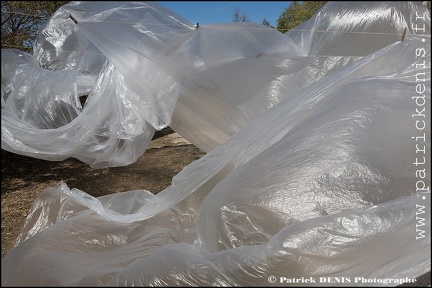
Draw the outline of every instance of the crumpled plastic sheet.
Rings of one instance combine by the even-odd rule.
[[[398,286],[398,279],[416,278],[430,270],[430,116],[430,12],[418,2],[329,2],[310,20],[284,34],[254,23],[228,23],[196,29],[179,17],[153,3],[72,2],[61,8],[48,24],[52,31],[66,31],[78,39],[78,43],[42,30],[34,57],[15,50],[2,51],[2,111],[7,109],[48,133],[63,129],[61,140],[69,144],[68,135],[86,139],[78,149],[73,142],[74,157],[90,163],[121,163],[113,158],[122,151],[93,148],[96,143],[125,141],[124,149],[138,149],[132,143],[141,134],[132,123],[146,123],[154,129],[168,124],[190,141],[209,153],[186,167],[173,178],[171,185],[157,195],[145,190],[127,191],[96,198],[63,182],[47,189],[36,199],[14,248],[2,259],[1,272],[2,285],[93,286],[286,286],[289,279],[338,277],[351,280],[346,286]],[[31,72],[43,79],[49,74],[65,73],[57,81],[77,76],[75,91],[90,91],[88,106],[83,109],[59,90],[54,113],[39,109],[51,121],[42,121],[25,109],[27,98],[15,89],[33,81],[25,74],[28,68],[37,70],[37,62],[54,71]],[[13,139],[24,150],[30,148],[15,136],[2,113],[2,144]],[[67,52],[57,43],[86,46],[85,51],[100,51],[103,56],[80,61],[85,53],[77,49]],[[40,154],[37,141],[27,153],[51,155],[56,160],[73,154],[61,153],[53,147]],[[49,35],[55,38],[56,53],[48,49]],[[95,121],[78,122],[84,113],[89,113]],[[3,69],[9,67],[8,83],[3,87]],[[31,129],[15,119],[16,126],[31,134]],[[5,52],[17,59],[3,65]],[[69,12],[78,20],[78,25],[66,19]],[[382,281],[355,282],[356,277]],[[403,42],[400,37],[405,26],[409,29]],[[331,286],[336,284],[323,281],[312,285]],[[57,128],[43,126],[51,122],[59,123]],[[133,109],[137,118],[125,117]],[[89,64],[87,76],[80,67]],[[169,20],[173,27],[157,24]],[[110,103],[100,103],[103,96],[109,98]],[[135,9],[149,12],[133,14]],[[119,123],[109,115],[117,115]]]
[[[405,25],[409,28],[408,34],[416,34],[401,11],[409,10],[410,3],[401,4],[394,14],[388,12],[388,4],[376,4],[373,13],[361,3],[350,5],[342,3],[337,9],[356,9],[356,13],[375,16],[364,19],[342,19],[334,18],[331,10],[322,10],[321,17],[328,13],[334,20],[316,18],[319,23],[302,24],[297,31],[291,30],[285,35],[271,28],[253,23],[226,23],[195,28],[192,24],[155,3],[85,2],[71,2],[57,11],[37,36],[33,55],[14,49],[2,49],[2,149],[19,154],[57,162],[73,156],[95,168],[122,166],[134,163],[144,152],[155,131],[168,126],[207,153],[224,142],[253,118],[309,85],[353,61],[399,40]],[[78,96],[90,95],[82,108]],[[76,25],[70,16],[77,20]]]

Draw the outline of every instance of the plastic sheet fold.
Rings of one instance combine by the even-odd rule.
[[[430,271],[430,167],[430,91],[430,11],[419,2],[328,2],[314,17],[284,34],[268,27],[252,23],[227,23],[196,27],[155,3],[121,2],[71,2],[58,10],[37,37],[34,56],[15,50],[2,50],[2,149],[50,160],[74,157],[95,167],[118,166],[132,162],[142,155],[155,130],[167,125],[208,154],[187,166],[172,179],[172,184],[157,195],[145,190],[127,191],[96,198],[63,182],[47,189],[36,199],[14,248],[2,259],[2,285],[49,286],[308,286],[308,282],[292,282],[296,279],[311,279],[310,286],[335,286],[325,277],[335,277],[346,286],[396,286]],[[45,84],[28,100],[24,88],[61,76],[69,90]],[[45,103],[45,108],[30,113],[31,101]],[[82,93],[90,93],[83,108],[77,99]],[[406,26],[408,31],[403,43],[400,36]],[[47,147],[43,140],[49,136],[53,145]],[[53,146],[62,142],[62,151]],[[68,18],[72,14],[77,24]]]

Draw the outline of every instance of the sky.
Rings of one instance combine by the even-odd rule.
[[[226,22],[232,22],[234,11],[237,7],[240,11],[240,15],[244,14],[248,17],[250,22],[254,22],[262,24],[263,19],[266,19],[272,27],[277,27],[277,20],[281,14],[289,5],[291,1],[156,1],[161,5],[194,24],[198,23],[202,25],[216,24]]]

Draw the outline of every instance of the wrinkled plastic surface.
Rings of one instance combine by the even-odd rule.
[[[178,286],[289,285],[279,280],[306,277],[348,277],[353,281],[346,286],[395,286],[402,283],[388,279],[414,278],[430,271],[430,168],[430,94],[430,12],[421,4],[413,2],[329,2],[310,20],[283,34],[249,23],[230,23],[186,32],[175,41],[170,37],[164,49],[184,51],[183,57],[170,59],[170,53],[151,49],[155,43],[137,37],[135,42],[147,47],[148,54],[138,54],[156,72],[152,75],[145,67],[140,77],[151,81],[136,81],[128,63],[134,49],[127,36],[117,39],[98,24],[80,21],[81,17],[96,18],[115,14],[116,9],[105,11],[100,5],[83,3],[76,6],[78,27],[108,59],[101,69],[104,75],[120,73],[125,84],[142,98],[144,86],[151,83],[166,93],[150,92],[149,111],[187,136],[189,128],[199,134],[205,121],[215,129],[225,120],[224,115],[202,115],[203,122],[190,120],[189,116],[209,104],[187,102],[203,91],[203,101],[215,101],[242,112],[232,114],[232,137],[208,140],[209,153],[186,167],[173,178],[172,185],[156,195],[144,190],[122,192],[97,198],[61,183],[44,191],[35,202],[14,248],[2,260],[2,285],[129,286]],[[355,283],[354,277],[388,280],[379,282]],[[413,31],[412,24],[425,25],[425,32]],[[101,13],[89,12],[86,5],[95,5]],[[401,43],[401,32],[408,26],[407,38]],[[188,139],[197,144],[203,143],[197,135]],[[320,282],[312,285],[335,286],[334,282]],[[247,84],[259,90],[249,96]],[[178,90],[185,93],[168,93],[168,86]],[[173,96],[174,103],[164,98],[165,94]],[[202,73],[193,74],[193,67],[200,68]],[[274,284],[268,282],[270,276],[277,277]],[[165,67],[166,63],[174,63],[172,70]],[[255,46],[243,45],[252,39]],[[187,66],[192,70],[175,70]],[[426,18],[418,20],[415,13]],[[257,51],[267,51],[258,56]]]
[[[411,4],[400,3],[394,13],[388,13],[392,8],[384,2],[368,9],[362,3],[345,7],[343,2],[338,9],[349,9],[370,16],[366,19],[355,19],[360,22],[353,25],[353,19],[332,16],[332,11],[323,10],[315,22],[301,24],[297,31],[291,30],[285,35],[271,28],[253,23],[228,23],[204,26],[196,30],[192,24],[155,3],[131,2],[71,2],[58,10],[39,33],[34,48],[34,55],[12,49],[2,49],[2,148],[15,153],[47,160],[63,160],[69,157],[74,157],[96,168],[128,165],[136,161],[144,152],[155,131],[168,126],[207,153],[227,140],[245,124],[258,115],[328,74],[353,61],[399,40],[404,27],[412,21],[403,14]],[[78,96],[90,95],[82,108]],[[408,34],[416,33],[409,24]],[[78,21],[76,25],[69,15]]]

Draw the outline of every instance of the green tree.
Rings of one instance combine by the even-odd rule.
[[[304,1],[301,3],[298,1],[292,1],[288,7],[283,11],[277,21],[277,30],[283,33],[287,32],[290,29],[310,19],[322,6],[329,1]]]
[[[264,19],[263,18],[262,25],[270,27],[274,29],[275,27],[269,24],[271,23],[266,19]]]
[[[240,9],[239,8],[235,8],[233,14],[233,22],[249,22],[249,17],[243,13],[240,13]]]
[[[270,26],[270,24],[268,20],[267,19],[263,19],[262,23],[262,25],[269,26]]]
[[[39,30],[56,10],[70,1],[1,1],[1,48],[16,48],[25,51],[30,52],[37,34]]]

